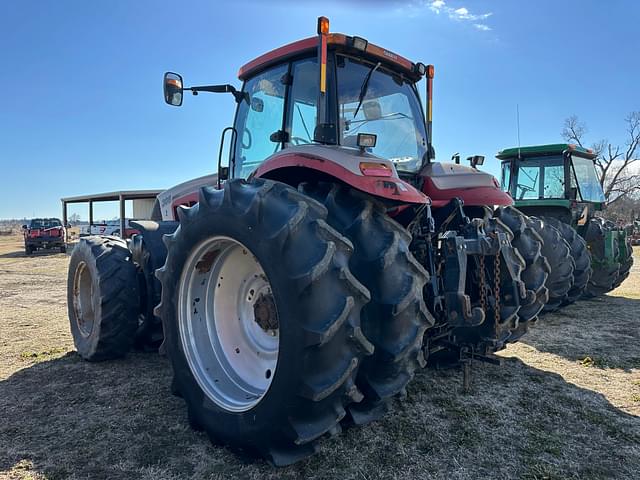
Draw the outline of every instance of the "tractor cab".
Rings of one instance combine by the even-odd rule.
[[[219,158],[219,179],[262,177],[294,184],[305,181],[310,171],[330,176],[367,193],[401,203],[426,203],[429,199],[413,185],[401,178],[399,173],[416,175],[429,160],[431,148],[429,138],[430,121],[426,122],[415,83],[426,76],[430,82],[434,67],[411,61],[370,43],[366,39],[329,32],[328,19],[320,17],[318,23],[318,36],[294,42],[262,55],[241,67],[238,76],[243,83],[240,91],[229,85],[218,85],[183,88],[181,75],[169,72],[165,76],[165,102],[176,106],[182,103],[184,91],[199,92],[228,92],[233,94],[237,103],[234,125],[223,132],[223,144],[227,133],[231,137],[228,161]]]
[[[595,210],[602,210],[605,199],[602,187],[598,179],[594,163],[595,155],[592,150],[569,144],[551,144],[547,145],[509,148],[501,151],[496,155],[502,162],[501,188],[511,195],[517,207],[525,210],[534,215],[548,215],[551,211],[555,212],[555,216],[564,218],[565,223],[584,225]]]
[[[227,178],[265,178],[297,185],[317,176],[338,181],[393,205],[431,203],[435,208],[445,206],[453,198],[460,198],[467,207],[486,205],[509,205],[513,201],[499,187],[494,177],[475,168],[481,157],[477,155],[471,167],[435,162],[431,134],[433,66],[413,62],[358,37],[329,32],[329,20],[319,17],[317,36],[291,43],[260,56],[241,67],[238,76],[243,83],[241,91],[230,85],[217,85],[183,88],[181,75],[169,72],[165,76],[165,101],[172,105],[181,105],[184,91],[233,93],[237,104],[234,124],[223,132],[222,145],[226,134],[231,134],[228,159],[223,161],[220,148],[218,187]],[[426,82],[426,116],[422,107],[417,85],[424,76]]]
[[[234,126],[239,136],[232,159],[234,177],[246,178],[269,157],[290,147],[324,145],[344,150],[344,154],[357,155],[364,152],[392,162],[398,171],[417,172],[426,159],[428,144],[425,123],[415,83],[422,76],[411,62],[400,63],[396,54],[390,54],[392,59],[380,58],[375,53],[382,50],[364,40],[337,34],[328,35],[325,65],[318,57],[316,39],[304,40],[281,48],[242,67],[239,76],[243,81],[244,100],[239,103]]]

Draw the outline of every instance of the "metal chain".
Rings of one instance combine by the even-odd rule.
[[[486,315],[487,307],[487,292],[485,280],[485,260],[484,255],[479,255],[479,272],[480,280],[479,278],[480,288],[480,301],[482,310]]]
[[[500,252],[498,252],[495,257],[494,266],[494,283],[495,305],[494,311],[495,315],[495,323],[496,329],[500,322],[500,259]]]

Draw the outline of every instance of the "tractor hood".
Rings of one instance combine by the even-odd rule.
[[[512,205],[513,201],[510,195],[502,191],[496,178],[489,174],[468,166],[452,163],[433,162],[428,164],[420,171],[420,176],[424,178],[423,192],[431,198],[434,207],[444,206],[454,197],[461,198],[466,206],[505,205]]]
[[[277,180],[293,185],[301,182],[317,180],[340,181],[356,189],[382,199],[402,203],[424,204],[429,202],[429,198],[410,184],[399,178],[393,162],[362,151],[356,148],[310,144],[287,148],[269,157],[258,168],[252,176]]]

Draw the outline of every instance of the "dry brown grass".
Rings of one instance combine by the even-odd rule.
[[[166,359],[154,354],[134,354],[121,361],[93,364],[81,361],[75,353],[67,322],[65,293],[67,256],[59,254],[38,254],[31,258],[22,256],[20,239],[0,238],[0,479],[70,479],[133,478],[169,480],[183,478],[312,478],[323,479],[432,478],[443,479],[496,478],[549,479],[640,478],[640,256],[637,248],[634,272],[621,288],[604,298],[577,304],[544,319],[521,343],[504,350],[505,366],[474,366],[473,394],[461,394],[461,374],[456,370],[422,371],[410,386],[406,399],[394,403],[393,411],[381,422],[362,428],[351,428],[338,437],[321,442],[319,455],[292,467],[277,470],[260,461],[244,459],[210,443],[205,436],[188,428],[184,403],[169,393],[170,368]]]

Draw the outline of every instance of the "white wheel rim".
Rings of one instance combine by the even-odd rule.
[[[227,411],[238,412],[246,411],[258,404],[271,385],[276,369],[279,347],[279,328],[277,311],[269,282],[260,264],[253,254],[241,243],[228,237],[216,236],[201,242],[187,260],[180,279],[178,305],[178,324],[184,353],[192,373],[207,397]]]
[[[90,336],[93,330],[95,319],[95,313],[93,307],[93,280],[89,269],[86,263],[83,261],[78,264],[74,273],[73,290],[73,307],[77,326],[80,333],[85,338]]]

